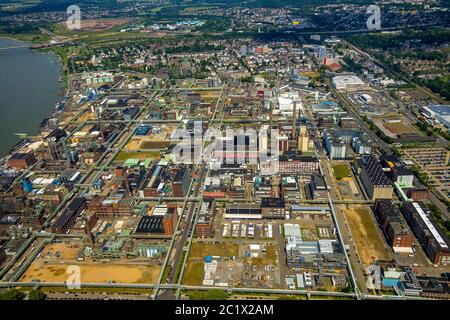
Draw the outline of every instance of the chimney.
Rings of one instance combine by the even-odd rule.
[[[99,130],[101,135],[102,141],[105,141],[105,137],[102,126],[101,117],[101,111],[100,106],[97,106],[97,115]]]
[[[129,195],[131,192],[128,176],[128,169],[125,169],[124,176],[125,174],[125,179],[126,189]]]
[[[292,140],[295,141],[296,141],[296,128],[297,116],[296,109],[297,103],[294,99],[293,113],[292,122]]]
[[[269,115],[269,133],[271,132],[273,123],[272,124],[273,118],[273,102],[271,101],[269,101],[270,108]]]

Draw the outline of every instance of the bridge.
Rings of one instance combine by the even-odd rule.
[[[3,47],[0,48],[0,52],[3,51],[13,50],[30,49],[40,49],[53,47],[58,46],[62,46],[69,45],[72,43],[70,42],[60,42],[56,43],[36,44],[31,45],[25,44],[27,45],[19,45],[15,46]]]
[[[0,52],[3,51],[15,50],[26,49],[30,49],[30,46],[26,45],[20,45],[22,46],[18,46],[2,47],[0,48]]]

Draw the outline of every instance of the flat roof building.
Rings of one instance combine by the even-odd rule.
[[[369,198],[373,200],[380,199],[392,199],[393,193],[393,187],[392,183],[388,178],[384,172],[382,167],[376,158],[372,155],[362,155],[360,159],[355,158],[355,167],[361,179],[361,181],[366,191]]]
[[[337,76],[333,77],[332,82],[333,86],[338,90],[347,91],[347,90],[359,88],[364,86],[365,84],[358,76],[354,75],[347,75],[345,76]]]
[[[413,253],[413,237],[400,213],[395,208],[391,200],[385,199],[378,199],[375,204],[374,214],[377,220],[389,245],[393,248],[394,252],[403,253]]]
[[[421,246],[432,263],[442,265],[450,265],[450,243],[448,239],[441,230],[425,205],[421,202],[405,202],[401,209],[404,217]]]
[[[224,218],[227,219],[262,219],[262,211],[260,205],[254,204],[239,203],[237,204],[227,204],[227,206],[224,214]]]

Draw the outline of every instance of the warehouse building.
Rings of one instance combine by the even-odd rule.
[[[413,237],[401,215],[395,208],[391,200],[385,199],[378,199],[375,204],[374,214],[377,220],[389,245],[393,248],[394,252],[401,253],[413,253]]]
[[[261,199],[261,207],[262,217],[266,219],[285,219],[286,217],[286,207],[284,199],[280,198],[268,197],[266,197]]]
[[[355,158],[354,165],[360,177],[362,183],[370,199],[374,200],[379,199],[392,199],[393,193],[393,188],[392,183],[385,174],[380,164],[376,158],[372,155],[364,155],[359,158]]]
[[[450,250],[449,246],[450,244],[448,239],[442,232],[427,208],[422,202],[407,202],[402,206],[401,210],[412,231],[428,257],[432,263],[440,265],[450,265]]]
[[[327,130],[324,130],[324,132],[323,137],[328,156],[332,159],[344,159],[346,156],[346,145],[343,139],[332,132]]]
[[[287,174],[306,175],[310,175],[316,172],[319,172],[319,161],[317,157],[309,156],[302,156],[294,154],[290,154],[288,155],[284,155],[279,157],[279,163],[278,161],[279,169],[279,174]],[[260,164],[263,166],[263,163]]]
[[[63,212],[55,222],[52,227],[52,231],[55,233],[66,233],[75,223],[77,217],[86,207],[85,197],[78,197],[80,198],[75,198]]]
[[[369,137],[366,133],[364,133],[360,135],[356,135],[352,137],[352,146],[354,150],[357,154],[371,154],[372,150],[372,142]]]
[[[450,105],[432,105],[423,107],[424,113],[427,116],[435,119],[444,126],[448,129],[450,130]]]
[[[328,195],[328,192],[324,177],[317,173],[316,173],[311,176],[311,180],[309,184],[309,191],[312,199],[315,200],[320,200],[327,199]]]
[[[189,191],[190,181],[190,170],[186,167],[181,167],[177,172],[174,178],[172,185],[173,189],[174,197],[183,197],[187,195]]]
[[[360,78],[355,75],[348,75],[344,76],[337,76],[333,77],[332,81],[332,85],[338,90],[345,91],[357,89],[361,89],[365,84]]]
[[[11,156],[12,157],[8,159],[8,166],[12,168],[19,169],[19,170],[28,168],[37,162],[37,161],[33,153],[29,152],[27,153],[16,153]]]
[[[235,220],[244,219],[262,219],[262,211],[260,205],[254,204],[238,203],[236,204],[232,203],[228,203],[226,209],[224,216],[225,219],[237,219]]]

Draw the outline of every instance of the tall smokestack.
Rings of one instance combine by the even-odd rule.
[[[296,124],[297,116],[296,111],[297,103],[295,99],[294,102],[293,110],[292,127],[292,140],[295,141],[296,141]]]
[[[124,173],[125,175],[125,179],[126,189],[129,195],[131,192],[130,186],[129,184],[128,173],[128,169],[125,169]]]
[[[269,100],[270,109],[269,118],[269,133],[271,132],[273,124],[272,122],[273,120],[273,102]]]
[[[101,135],[102,141],[105,141],[105,138],[102,126],[101,117],[101,106],[97,106],[97,115],[99,130]]]

